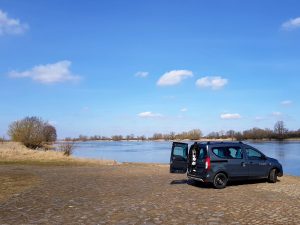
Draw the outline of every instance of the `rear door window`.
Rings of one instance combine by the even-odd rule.
[[[192,144],[189,154],[192,160],[193,155],[196,159],[200,160],[205,159],[207,155],[207,152],[205,146],[199,146],[197,145],[196,147],[193,145]]]
[[[177,156],[181,157],[185,159],[187,159],[186,151],[186,147],[184,146],[175,146],[173,152],[173,156]]]
[[[199,150],[199,154],[198,159],[202,159],[206,158],[206,152],[205,148],[200,148]]]
[[[241,148],[237,146],[232,146],[234,147],[216,147],[212,149],[213,153],[217,156],[221,158],[230,159],[241,159],[243,158],[242,154],[242,150]]]

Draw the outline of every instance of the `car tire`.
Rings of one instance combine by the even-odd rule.
[[[213,183],[214,188],[219,189],[225,188],[227,184],[228,179],[226,175],[223,173],[219,173],[217,174],[216,174],[214,178]]]
[[[276,183],[277,179],[277,173],[276,169],[272,169],[269,174],[268,181],[271,183]]]

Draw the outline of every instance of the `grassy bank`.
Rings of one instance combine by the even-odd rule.
[[[66,156],[61,152],[50,150],[46,151],[40,150],[32,150],[24,146],[19,143],[13,142],[4,142],[0,144],[0,164],[27,164],[50,165],[113,165],[118,163],[112,160],[101,160],[83,159],[75,158],[71,156]]]

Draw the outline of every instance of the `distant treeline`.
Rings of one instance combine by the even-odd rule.
[[[202,138],[211,139],[220,139],[243,140],[251,139],[256,140],[273,140],[271,139],[279,140],[283,140],[289,138],[300,138],[300,129],[294,131],[290,131],[286,129],[283,121],[279,121],[275,123],[273,130],[269,129],[253,128],[248,130],[242,131],[236,131],[232,130],[224,131],[212,132],[205,136],[203,136],[200,129],[194,129],[187,132],[183,132],[179,133],[171,132],[167,134],[159,133],[154,133],[151,137],[147,137],[144,135],[140,136],[136,136],[133,134],[124,136],[120,135],[114,135],[110,137],[102,136],[95,135],[90,137],[81,135],[77,138],[65,138],[65,141],[84,141],[101,140],[110,141],[135,140],[139,141],[154,140],[198,140]]]
[[[198,140],[202,137],[202,133],[200,129],[194,129],[187,132],[178,133],[172,132],[168,134],[156,133],[153,134],[152,137],[147,137],[144,135],[140,136],[136,136],[133,134],[124,136],[120,135],[114,135],[110,137],[94,135],[89,137],[84,135],[79,135],[79,137],[77,138],[72,138],[68,137],[63,140],[68,141],[80,141],[101,140],[110,140],[114,141],[129,140],[136,140],[140,141],[151,140],[177,140],[175,139],[184,140],[182,139]]]

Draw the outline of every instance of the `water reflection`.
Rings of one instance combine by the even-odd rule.
[[[278,152],[277,150],[278,158],[280,161],[284,161],[285,155],[285,151],[288,151],[284,149],[284,145],[282,143],[278,143],[279,147],[278,145]]]

